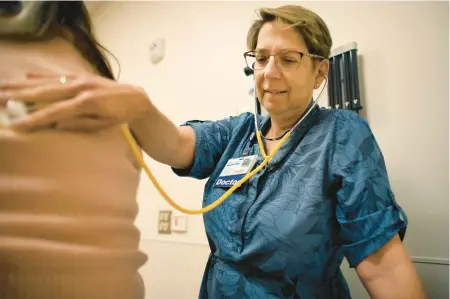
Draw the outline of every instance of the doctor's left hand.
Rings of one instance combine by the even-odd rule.
[[[149,99],[144,90],[135,86],[124,84],[99,76],[92,75],[80,77],[76,76],[65,76],[29,74],[26,80],[0,83],[0,106],[4,106],[9,99],[23,102],[29,106],[38,108],[26,117],[11,124],[12,129],[18,131],[25,131],[48,127],[64,130],[95,131],[130,122],[144,113],[150,104]]]

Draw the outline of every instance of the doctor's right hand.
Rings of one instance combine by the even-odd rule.
[[[4,105],[10,99],[23,102],[29,107],[35,107],[35,111],[24,118],[11,123],[11,129],[19,131],[28,131],[50,126],[54,128],[64,130],[95,131],[122,124],[131,122],[143,115],[151,108],[150,100],[143,89],[132,85],[122,84],[110,79],[96,75],[82,76],[69,76],[30,74],[25,80],[10,82],[1,82],[0,87],[0,106]]]

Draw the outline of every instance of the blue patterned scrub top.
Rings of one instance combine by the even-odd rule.
[[[353,112],[342,110],[331,110],[315,107],[295,130],[270,163],[235,192],[218,207],[204,215],[204,223],[211,251],[206,267],[199,295],[200,299],[264,299],[268,298],[335,299],[351,298],[350,292],[340,269],[341,262],[345,256],[352,268],[399,233],[402,239],[406,228],[407,220],[402,210],[396,202],[388,180],[384,159],[370,128],[365,120]],[[227,189],[213,186],[228,160],[242,156],[247,153],[260,155],[255,167],[263,161],[256,141],[253,114],[245,113],[241,115],[218,121],[190,121],[184,124],[192,126],[196,134],[196,147],[194,163],[190,169],[182,170],[173,169],[176,174],[201,179],[209,178],[204,189],[203,206],[209,205],[220,197]],[[258,121],[263,135],[270,125],[270,117],[260,116]]]

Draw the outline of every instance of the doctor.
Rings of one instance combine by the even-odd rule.
[[[351,112],[340,110],[324,110],[311,105],[313,90],[319,88],[328,71],[332,39],[326,25],[318,15],[300,6],[289,5],[276,8],[260,8],[260,16],[248,31],[248,51],[245,55],[248,65],[254,67],[258,99],[271,116],[257,119],[266,153],[271,153],[286,132],[292,130],[290,136],[268,165],[237,190],[217,208],[204,215],[205,226],[211,250],[200,291],[199,298],[352,298],[340,268],[344,256],[356,272],[372,298],[421,299],[425,297],[419,278],[401,241],[407,226],[406,217],[396,201],[390,186],[382,153],[367,122]],[[256,129],[253,115],[247,113],[219,121],[190,121],[179,128],[154,106],[142,89],[98,77],[88,78],[70,74],[67,84],[60,84],[58,74],[54,76],[33,75],[27,82],[12,84],[7,95],[28,102],[37,102],[43,99],[56,101],[52,105],[15,124],[14,129],[27,131],[51,124],[62,130],[99,130],[127,121],[143,150],[154,159],[171,166],[178,175],[200,179],[208,178],[202,205],[210,204],[226,192],[229,184],[220,184],[221,174],[230,159],[255,156],[254,168],[263,161],[254,133]],[[308,109],[310,113],[298,124]]]

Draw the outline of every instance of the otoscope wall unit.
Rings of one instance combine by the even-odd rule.
[[[328,78],[328,107],[331,109],[346,109],[354,111],[359,114],[359,111],[362,110],[360,93],[357,50],[358,52],[357,43],[352,41],[351,43],[332,49],[330,57],[330,64]]]

